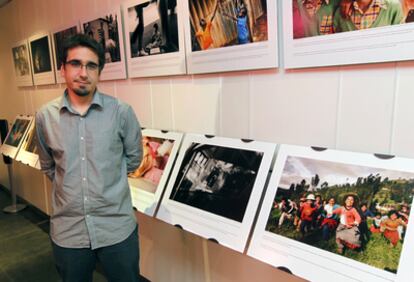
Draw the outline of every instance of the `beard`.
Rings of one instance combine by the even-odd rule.
[[[91,92],[91,91],[85,88],[75,88],[77,89],[73,89],[73,92],[78,96],[83,97],[88,96]]]

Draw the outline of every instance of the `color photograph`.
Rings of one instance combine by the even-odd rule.
[[[16,119],[15,123],[13,124],[12,128],[7,137],[4,143],[5,144],[14,147],[18,147],[30,123],[30,119]]]
[[[142,140],[143,152],[143,158],[140,166],[133,172],[128,175],[128,176],[135,185],[133,186],[151,193],[156,193],[157,188],[169,159],[175,141],[156,137],[143,136]]]
[[[175,52],[179,50],[178,28],[177,15],[177,0],[153,0],[151,1],[139,1],[139,4],[128,8],[128,26],[130,42],[129,43],[131,57],[147,56]]]
[[[273,202],[266,226],[267,231],[307,244],[392,273],[397,273],[401,252],[403,247],[414,190],[414,173],[364,166],[293,156],[288,156],[286,160]]]
[[[118,30],[118,16],[115,14],[108,14],[103,17],[87,22],[83,24],[83,32],[93,38],[100,43],[105,51],[105,62],[108,63],[118,62],[121,61],[120,40]]]
[[[242,222],[246,209],[257,175],[263,156],[263,152],[259,152],[198,143],[193,143],[187,150],[183,160],[172,191],[170,195],[170,199],[221,216],[240,222]]]
[[[294,39],[345,32],[376,28],[380,27],[410,23],[414,21],[414,0],[354,0],[356,1],[348,0],[292,0],[293,18],[293,35]]]
[[[30,44],[31,51],[32,57],[32,61],[33,71],[35,75],[37,74],[44,73],[52,71],[52,67],[50,53],[49,44],[49,40],[48,36],[45,36],[38,39],[31,41]]]
[[[268,40],[268,28],[267,7],[266,0],[189,0],[189,4],[192,44],[192,51],[198,51],[237,45],[241,45]]]

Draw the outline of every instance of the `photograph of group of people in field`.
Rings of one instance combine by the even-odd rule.
[[[369,29],[387,26],[409,23],[414,21],[414,0],[292,0],[293,34],[294,39],[344,32]]]
[[[266,226],[267,231],[316,247],[323,250],[338,254],[396,274],[407,228],[411,205],[413,198],[414,173],[348,164],[293,156],[289,156],[286,160]]]

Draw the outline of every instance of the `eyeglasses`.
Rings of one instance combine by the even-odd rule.
[[[99,65],[93,62],[89,62],[85,64],[82,64],[81,61],[77,60],[70,60],[65,63],[65,65],[69,65],[73,70],[79,71],[83,68],[81,67],[85,67],[87,71],[92,72],[98,71]]]

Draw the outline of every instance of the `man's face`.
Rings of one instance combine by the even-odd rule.
[[[67,58],[65,63],[61,69],[61,75],[65,80],[68,88],[68,92],[73,93],[79,96],[85,96],[92,95],[95,91],[99,78],[99,68],[93,69],[87,66],[95,65],[95,66],[99,65],[99,60],[97,55],[93,51],[86,47],[79,46],[68,50]],[[81,64],[79,67],[79,63]]]

